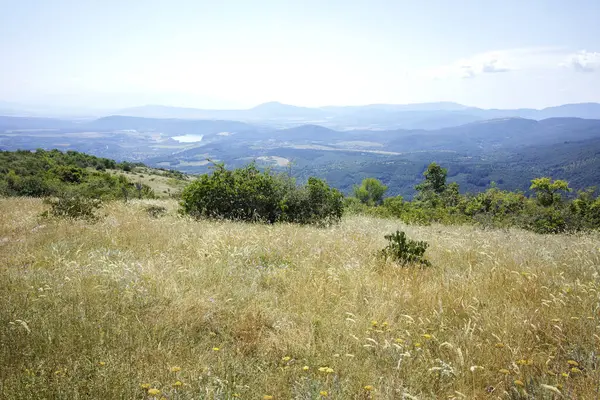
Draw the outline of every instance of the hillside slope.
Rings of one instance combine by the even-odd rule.
[[[148,389],[155,389],[170,399],[215,398],[283,398],[316,399],[323,390],[331,398],[348,399],[448,398],[459,393],[466,398],[481,398],[508,393],[517,399],[525,390],[538,399],[561,391],[565,398],[595,398],[600,374],[596,363],[597,340],[593,334],[599,330],[597,267],[600,263],[600,238],[596,235],[541,236],[520,231],[482,231],[472,227],[407,227],[394,221],[355,217],[327,229],[280,224],[268,225],[194,221],[177,216],[175,201],[114,202],[106,206],[103,219],[96,224],[38,219],[44,207],[41,201],[24,198],[0,199],[0,344],[0,395],[3,399],[44,398],[147,398]],[[399,228],[405,230],[411,238],[429,241],[427,255],[434,267],[427,269],[403,268],[379,261],[374,254],[386,244],[382,236]],[[143,210],[148,203],[167,207],[170,214],[156,220]]]

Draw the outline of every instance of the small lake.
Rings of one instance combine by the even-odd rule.
[[[202,141],[203,137],[203,135],[191,134],[185,134],[187,135],[175,136],[171,138],[181,143],[191,143],[198,142]]]

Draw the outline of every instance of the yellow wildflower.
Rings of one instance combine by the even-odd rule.
[[[144,383],[140,384],[140,387],[143,389],[148,389],[150,388],[150,384],[148,383]]]
[[[496,348],[500,348],[500,349],[505,347],[506,346],[502,343],[496,343],[495,346]]]
[[[220,348],[218,347],[213,347],[213,349],[211,350],[216,351],[220,351]]]
[[[364,390],[369,391],[371,391],[375,388],[371,385],[366,385],[365,387],[364,385]]]
[[[578,374],[582,372],[579,368],[575,367],[573,367],[570,369],[571,373]]]
[[[177,372],[181,371],[181,367],[176,366],[172,366],[174,367],[171,367],[170,371],[173,372]]]
[[[106,362],[102,361],[101,361],[97,364],[100,366],[105,366],[106,364]]]
[[[272,400],[274,397],[271,395],[264,395],[263,398],[263,400]]]
[[[424,334],[421,336],[427,340],[431,339],[432,337],[432,335],[428,334]]]
[[[378,326],[378,322],[376,320],[372,320],[371,322],[371,326],[373,327],[377,327]]]
[[[302,369],[304,370],[302,371],[308,371],[309,370],[309,366],[304,365]]]
[[[236,397],[240,397],[240,394],[238,393],[233,393],[232,396],[233,397],[238,398]]]
[[[287,362],[291,360],[291,357],[287,356],[283,357],[282,356],[282,361],[285,362]]]
[[[320,391],[320,396],[324,397],[328,397],[328,392],[323,390],[324,391]]]
[[[404,343],[404,339],[400,338],[396,338],[394,341],[396,342],[394,343],[400,344]]]
[[[421,345],[420,343],[415,343],[414,346],[418,348],[422,346]]]
[[[579,365],[579,363],[577,361],[573,360],[568,360],[567,363],[572,366],[574,367],[578,367]]]
[[[181,387],[183,385],[181,381],[177,381],[172,385],[175,387]]]
[[[152,396],[155,396],[160,394],[160,390],[156,388],[152,388],[148,390],[148,394]]]
[[[525,386],[523,382],[520,380],[514,380],[514,384],[518,386],[524,387]]]
[[[565,378],[567,378],[570,376],[566,373],[564,372],[560,374],[562,375],[561,376]]]

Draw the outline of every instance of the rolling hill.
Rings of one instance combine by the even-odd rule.
[[[237,167],[256,159],[260,166],[278,169],[287,168],[290,173],[302,180],[312,175],[324,177],[333,185],[347,192],[364,177],[373,176],[390,186],[390,193],[411,197],[426,165],[435,160],[449,169],[450,178],[460,183],[464,191],[481,191],[495,181],[502,188],[527,190],[530,179],[545,174],[573,181],[575,188],[598,185],[599,178],[595,172],[600,144],[600,120],[570,117],[555,117],[538,120],[533,118],[507,117],[471,121],[465,124],[434,129],[335,129],[329,124],[284,124],[218,119],[147,118],[126,116],[112,116],[84,121],[9,116],[0,118],[0,149],[6,150],[43,148],[48,149],[75,150],[118,160],[140,161],[153,166],[176,169],[191,173],[207,172],[208,159],[225,162],[228,166]],[[317,117],[323,113],[378,113],[382,115],[408,114],[428,118],[434,114],[468,120],[479,110],[452,103],[415,105],[413,110],[402,106],[374,105],[362,107],[312,109],[269,103],[244,112],[254,116],[287,115],[283,119]],[[566,106],[539,111],[548,114],[594,114],[596,105],[566,105]],[[533,110],[514,110],[515,113],[532,114]]]

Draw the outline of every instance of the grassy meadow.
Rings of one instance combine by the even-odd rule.
[[[544,235],[517,230],[486,230],[465,226],[405,226],[396,221],[362,217],[345,217],[340,225],[322,228],[284,224],[268,225],[193,220],[177,216],[177,202],[170,200],[115,202],[104,205],[100,222],[53,220],[38,217],[46,208],[41,200],[26,198],[0,198],[0,399],[399,399],[525,399],[597,399],[600,381],[600,235]],[[384,234],[403,229],[410,238],[427,241],[431,268],[403,268],[378,258],[376,252],[385,246]],[[167,215],[153,219],[144,208],[151,203],[168,207]]]

